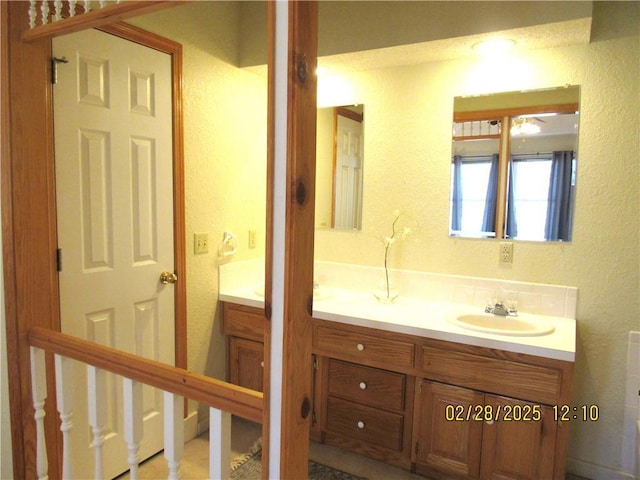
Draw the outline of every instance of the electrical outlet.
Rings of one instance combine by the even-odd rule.
[[[248,235],[248,248],[251,249],[255,249],[256,247],[256,230],[249,230]]]
[[[513,242],[500,242],[500,263],[504,263],[513,264]]]
[[[205,254],[209,252],[209,248],[208,233],[194,233],[194,254]]]

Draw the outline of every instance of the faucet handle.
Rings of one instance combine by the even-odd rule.
[[[517,316],[517,301],[513,300],[509,300],[505,302],[494,298],[489,300],[485,308],[485,313],[490,313],[495,315],[506,316]]]

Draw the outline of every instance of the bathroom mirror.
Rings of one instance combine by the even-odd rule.
[[[579,86],[567,86],[558,88],[455,98],[451,167],[450,235],[458,237],[489,238],[506,238],[516,240],[547,241],[571,241],[576,179],[579,106]]]
[[[318,108],[317,119],[316,164],[316,226],[320,228],[330,228],[344,230],[361,229],[362,217],[364,122],[364,105],[348,105],[323,108]]]

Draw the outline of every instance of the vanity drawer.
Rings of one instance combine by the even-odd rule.
[[[422,370],[428,378],[450,384],[468,387],[478,390],[551,405],[558,403],[561,394],[562,372],[558,369],[526,364],[502,359],[485,357],[480,355],[452,351],[448,351],[426,346],[422,346]]]
[[[403,411],[405,402],[405,389],[406,375],[354,364],[334,359],[329,359],[329,372],[328,391],[329,395],[337,396],[360,403],[389,410]]]
[[[327,431],[339,435],[395,451],[402,451],[402,446],[404,415],[388,412],[354,403],[333,397],[329,397],[327,413]]]
[[[380,366],[393,365],[397,368],[413,367],[415,347],[413,343],[387,338],[383,336],[376,336],[334,327],[317,326],[313,341],[315,350],[327,356],[341,358],[354,361],[358,363]]]
[[[258,308],[228,303],[223,303],[223,311],[222,328],[223,334],[249,339],[261,342],[264,342],[264,331],[266,324],[266,319],[262,310]]]

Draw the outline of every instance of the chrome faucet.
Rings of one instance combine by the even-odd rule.
[[[512,305],[508,307],[501,301],[496,301],[494,302],[490,302],[486,307],[484,312],[500,316],[518,316],[517,308]]]

